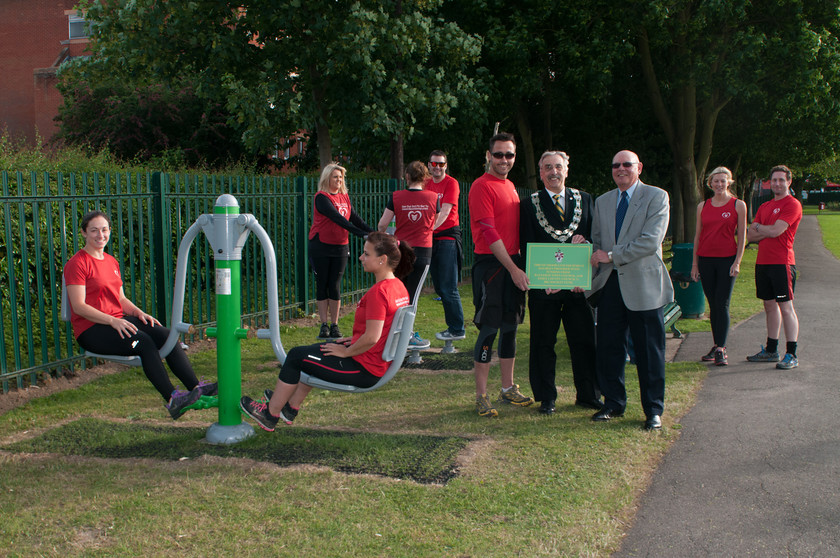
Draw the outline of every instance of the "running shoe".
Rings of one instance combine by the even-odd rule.
[[[501,389],[500,394],[498,399],[500,402],[512,404],[519,406],[530,406],[533,402],[533,398],[525,396],[519,391],[519,385],[514,384],[514,385],[506,389]]]
[[[717,346],[713,346],[706,355],[705,355],[701,357],[701,361],[706,362],[710,362],[714,361],[715,357],[715,353],[717,348]]]
[[[753,355],[747,356],[747,360],[751,362],[780,362],[780,356],[778,352],[770,352],[766,351],[764,346],[761,344],[761,350],[757,353]]]
[[[273,416],[269,411],[267,401],[257,400],[256,401],[247,396],[243,396],[240,401],[240,408],[242,412],[251,418],[263,429],[272,433],[280,417]]]
[[[782,361],[776,364],[776,368],[786,370],[792,369],[798,367],[798,358],[794,355],[790,353],[786,353]]]
[[[465,338],[465,334],[458,335],[454,334],[448,329],[444,331],[435,334],[436,339],[446,341],[456,340],[460,340]]]
[[[174,421],[182,416],[186,410],[185,408],[196,402],[201,396],[201,392],[199,386],[188,392],[177,390],[173,392],[169,402],[169,403],[165,405]]]
[[[329,329],[329,338],[338,339],[336,338],[341,338],[342,336],[341,332],[337,323],[332,323]]]
[[[724,366],[728,365],[727,355],[724,347],[719,347],[715,350],[714,357],[714,364],[717,366]]]
[[[318,338],[320,338],[325,339],[330,337],[330,329],[327,323],[322,323],[320,329],[318,336]]]
[[[488,396],[485,394],[476,397],[476,409],[479,416],[490,417],[494,417],[498,416],[498,413],[491,403]]]
[[[418,332],[414,332],[414,333],[408,343],[409,349],[413,347],[424,348],[429,347],[430,343],[428,340],[421,338]]]

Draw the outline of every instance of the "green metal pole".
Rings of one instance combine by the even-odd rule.
[[[238,246],[236,220],[239,213],[239,205],[232,196],[222,195],[214,206],[215,266],[215,278],[217,327],[207,329],[207,337],[215,337],[217,342],[217,358],[219,422],[210,427],[207,438],[210,443],[234,443],[253,435],[253,429],[242,421],[239,406],[241,395],[241,340],[247,337],[247,330],[241,327],[241,246]]]

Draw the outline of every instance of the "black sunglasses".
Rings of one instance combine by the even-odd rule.
[[[511,160],[515,158],[515,153],[509,152],[506,153],[502,152],[492,152],[492,157],[496,159],[500,159],[505,158],[503,159]]]
[[[621,163],[612,163],[612,165],[611,165],[613,169],[617,169],[620,167],[629,168],[636,164],[638,164],[638,162],[623,162]]]

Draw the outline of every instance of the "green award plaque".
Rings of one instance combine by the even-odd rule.
[[[575,287],[580,287],[586,290],[591,289],[592,270],[590,259],[592,252],[592,245],[588,243],[575,244],[547,243],[528,243],[526,259],[527,263],[526,271],[530,284],[529,289],[571,289]]]

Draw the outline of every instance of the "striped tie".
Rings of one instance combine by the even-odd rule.
[[[564,211],[563,207],[561,203],[561,196],[560,194],[556,194],[552,197],[554,198],[554,203],[561,217],[565,217]]]

